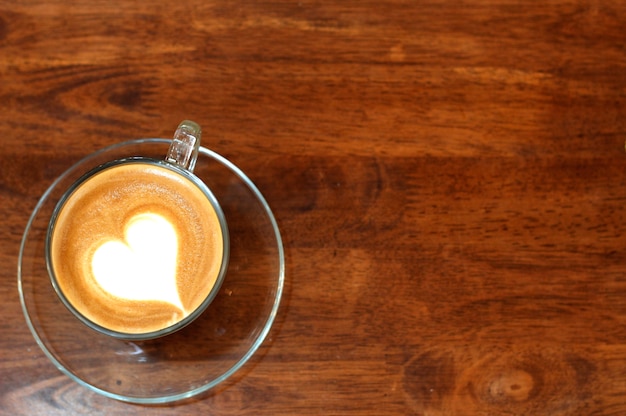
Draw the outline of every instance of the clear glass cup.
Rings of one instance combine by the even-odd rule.
[[[219,202],[207,185],[194,173],[201,141],[201,127],[193,121],[184,120],[177,128],[165,157],[156,158],[139,155],[112,160],[97,166],[84,174],[66,190],[58,202],[51,216],[45,247],[45,255],[51,282],[59,298],[72,314],[89,327],[106,335],[129,340],[143,340],[168,335],[186,326],[199,316],[218,293],[227,269],[229,257],[229,235],[227,223]],[[221,244],[220,263],[215,282],[199,305],[175,322],[162,328],[137,332],[125,331],[112,327],[108,327],[101,321],[90,317],[99,315],[94,311],[106,304],[97,296],[90,296],[91,291],[74,291],[64,292],[64,283],[58,272],[60,265],[54,263],[55,258],[60,263],[71,261],[66,254],[59,256],[51,256],[57,220],[61,212],[82,186],[89,183],[101,173],[110,172],[133,166],[141,169],[148,168],[160,173],[157,175],[145,175],[149,180],[161,178],[164,172],[177,178],[176,189],[181,182],[204,195],[204,209],[209,213],[215,213],[218,221]],[[147,297],[137,301],[123,300],[124,309],[136,309],[128,319],[144,320],[147,312],[145,302],[155,295],[157,301],[179,300],[175,274],[163,272],[160,262],[172,263],[174,267],[170,272],[175,273],[175,262],[186,262],[191,257],[213,254],[211,253],[185,253],[173,246],[174,252],[162,252],[157,245],[151,245],[156,251],[144,255],[142,266],[128,276],[124,276],[126,264],[115,264],[121,260],[114,257],[107,259],[112,275],[124,284],[121,289],[134,287],[127,280],[133,280],[143,283],[134,288],[135,295],[145,293]],[[114,212],[121,211],[124,215],[129,206],[123,206],[123,211],[118,208],[119,203],[106,198],[107,206],[99,208],[107,210],[110,206]],[[73,284],[72,279],[66,280],[65,286],[89,286],[91,279],[84,275],[79,284]],[[144,204],[135,192],[128,193],[128,197],[140,204]],[[167,240],[167,237],[177,237],[151,233],[151,238]],[[102,217],[102,213],[88,212],[87,219]],[[132,261],[133,252],[124,242],[119,244],[126,248]],[[167,207],[174,212],[183,212],[179,206]],[[117,188],[106,192],[107,197],[118,193]],[[177,194],[173,201],[179,204],[180,198]],[[127,181],[138,181],[132,175]],[[119,309],[112,314],[122,314]],[[149,187],[152,183],[146,182],[144,186]],[[84,238],[91,238],[92,232]],[[72,270],[80,269],[73,266]],[[82,223],[75,226],[80,227]]]

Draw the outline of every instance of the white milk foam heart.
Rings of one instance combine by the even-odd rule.
[[[172,224],[161,216],[153,213],[143,213],[132,218],[127,225],[125,232],[125,242],[117,240],[106,242],[96,249],[92,261],[92,270],[96,281],[102,289],[119,298],[140,301],[155,300],[168,302],[184,310],[177,288],[176,275],[176,268],[178,241],[176,232]]]

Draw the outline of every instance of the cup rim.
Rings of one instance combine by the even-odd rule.
[[[207,185],[191,171],[165,160],[142,156],[132,156],[109,161],[94,167],[79,177],[62,195],[56,204],[48,223],[44,247],[46,266],[50,280],[55,292],[65,307],[86,326],[102,334],[123,340],[132,341],[145,341],[169,335],[185,327],[190,324],[201,315],[217,295],[225,278],[230,256],[230,236],[224,213],[216,197]],[[91,320],[78,310],[65,295],[59,285],[52,262],[50,248],[54,229],[58,215],[70,196],[86,181],[96,174],[102,172],[107,169],[126,164],[138,164],[145,163],[163,167],[179,174],[189,180],[201,190],[208,199],[218,218],[222,236],[223,249],[221,265],[215,283],[200,305],[187,316],[171,325],[154,331],[135,333],[129,333],[110,329]]]

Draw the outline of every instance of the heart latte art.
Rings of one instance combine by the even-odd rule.
[[[171,168],[161,164],[143,160],[113,165],[98,172],[79,184],[68,197],[59,210],[51,232],[49,248],[49,259],[56,286],[69,305],[83,317],[101,327],[124,334],[144,334],[162,330],[185,319],[205,301],[218,281],[225,251],[222,227],[214,207],[201,187]]]
[[[123,299],[140,301],[161,300],[173,304],[184,312],[184,307],[181,302],[176,283],[176,265],[178,244],[175,228],[164,218],[154,213],[144,213],[132,218],[126,228],[126,242],[115,240],[105,242],[95,250],[92,261],[92,272],[96,282],[104,291]]]

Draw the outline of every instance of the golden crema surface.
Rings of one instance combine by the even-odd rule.
[[[223,238],[218,215],[204,192],[189,179],[163,166],[144,161],[118,164],[98,172],[79,185],[70,195],[60,210],[53,228],[50,243],[50,258],[57,285],[69,303],[86,318],[107,329],[130,334],[146,333],[163,329],[184,319],[202,303],[216,283],[224,253]]]

